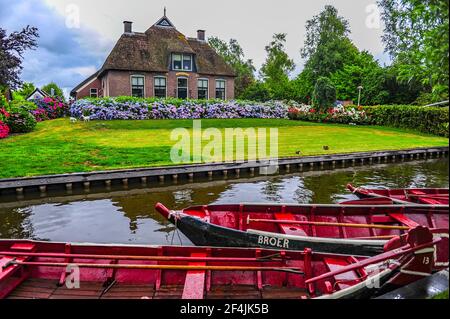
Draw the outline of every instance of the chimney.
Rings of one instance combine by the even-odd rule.
[[[205,41],[205,30],[198,30],[197,33],[197,39],[200,41]]]
[[[127,21],[122,22],[124,23],[124,33],[130,34],[131,32],[132,34],[132,23],[134,22]]]

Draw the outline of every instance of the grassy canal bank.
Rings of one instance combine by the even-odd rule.
[[[0,141],[0,178],[18,177],[127,168],[173,165],[169,155],[176,141],[171,140],[171,132],[177,128],[185,128],[192,133],[193,122],[189,120],[104,121],[71,124],[67,118],[39,123],[35,132],[22,135],[16,135]],[[210,119],[201,121],[202,129],[216,128],[225,136],[225,128],[278,128],[278,157],[298,156],[298,151],[304,156],[383,150],[397,150],[422,147],[448,146],[449,142],[447,138],[428,135],[406,130],[372,126],[356,126],[312,123],[286,120],[262,119]],[[204,140],[203,145],[209,144],[209,140]],[[214,157],[207,161],[214,161]]]

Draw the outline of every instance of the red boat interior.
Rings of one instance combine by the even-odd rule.
[[[250,229],[297,236],[306,236],[336,238],[353,238],[364,239],[377,237],[388,239],[405,233],[411,228],[420,225],[433,229],[447,229],[448,234],[449,221],[448,207],[415,206],[410,207],[395,205],[375,205],[371,206],[343,205],[262,205],[243,204],[239,205],[221,205],[199,206],[184,209],[183,213],[201,218],[206,221],[223,227],[246,231]]]
[[[376,189],[360,188],[356,188],[349,184],[348,187],[352,192],[355,192],[363,196],[371,196],[371,195],[387,197],[398,200],[411,202],[423,204],[436,205],[449,205],[449,189],[430,188],[426,189]]]
[[[412,244],[408,245],[409,252],[403,252],[394,256],[392,252],[368,259],[346,256],[319,254],[306,250],[302,252],[288,252],[252,249],[222,248],[126,246],[102,246],[6,240],[1,240],[0,245],[0,298],[20,299],[25,298],[50,298],[54,299],[75,298],[106,298],[122,299],[127,298],[154,299],[183,298],[187,299],[216,298],[309,298],[335,292],[365,280],[372,270],[366,267],[392,258],[412,266],[417,257],[411,250]],[[72,268],[75,263],[80,268]],[[418,269],[422,271],[432,271],[428,269]],[[327,273],[324,278],[316,278]],[[76,285],[77,280],[79,274],[79,286]],[[428,239],[427,246],[431,245]]]

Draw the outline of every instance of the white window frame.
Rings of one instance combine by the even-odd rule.
[[[209,93],[210,86],[209,82],[210,82],[208,78],[198,78],[197,81],[197,99],[198,97],[198,89],[199,91],[198,81],[203,80],[201,81],[205,81],[206,79],[207,83],[207,94],[206,99],[209,99],[210,94]]]
[[[165,85],[166,93],[165,98],[167,98],[168,88],[167,77],[165,76],[154,76],[153,79],[153,96],[156,97],[155,91],[156,89],[155,80],[158,78],[164,78],[166,82],[166,87]]]
[[[180,89],[178,81],[180,79],[186,79],[187,86],[186,87],[186,99],[189,99],[189,78],[184,76],[181,76],[177,77],[177,98],[179,98],[179,87]]]
[[[215,82],[215,97],[217,100],[217,82],[224,82],[224,96],[223,100],[226,100],[227,96],[227,80],[223,79],[216,79]]]
[[[100,97],[98,95],[98,88],[90,88],[90,96],[91,98],[94,97],[94,96],[91,95],[93,95],[93,91],[95,91],[95,95],[95,99],[96,98]]]
[[[146,96],[146,82],[145,75],[139,74],[134,74],[130,76],[130,96],[133,96],[133,78],[143,78],[143,98],[147,97]]]
[[[193,70],[193,55],[191,54],[176,53],[172,53],[171,57],[172,65],[172,70],[176,71],[187,72],[192,72]],[[181,56],[181,68],[179,69],[175,69],[174,64],[175,61],[174,56],[177,55]],[[189,69],[184,69],[184,57],[189,55],[191,63],[191,68]]]

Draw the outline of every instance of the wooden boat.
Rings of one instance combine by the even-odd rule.
[[[396,203],[402,204],[411,203],[434,205],[449,205],[449,189],[431,188],[427,188],[419,189],[421,188],[405,189],[375,189],[360,187],[357,188],[350,184],[346,185],[350,191],[360,198],[390,198]]]
[[[437,270],[448,267],[449,249],[448,243],[449,215],[448,206],[428,206],[424,205],[412,206],[388,205],[295,205],[241,204],[196,206],[173,212],[159,202],[155,207],[157,211],[170,221],[196,245],[200,246],[255,247],[289,250],[301,250],[309,248],[319,252],[367,256],[371,256],[381,253],[385,244],[392,238],[406,233],[409,229],[418,226],[429,227],[435,236],[443,239],[437,247],[435,268]]]
[[[434,246],[440,239],[434,239],[429,230],[423,227],[417,227],[404,236],[392,239],[386,247],[386,252],[370,258],[353,256],[323,254],[307,249],[303,251],[281,251],[257,249],[194,247],[174,247],[76,244],[13,240],[0,240],[0,299],[42,298],[61,299],[73,298],[118,299],[130,298],[149,299],[190,299],[261,298],[265,299],[284,298],[304,299],[313,298],[367,298],[413,282],[431,274],[434,258]]]

